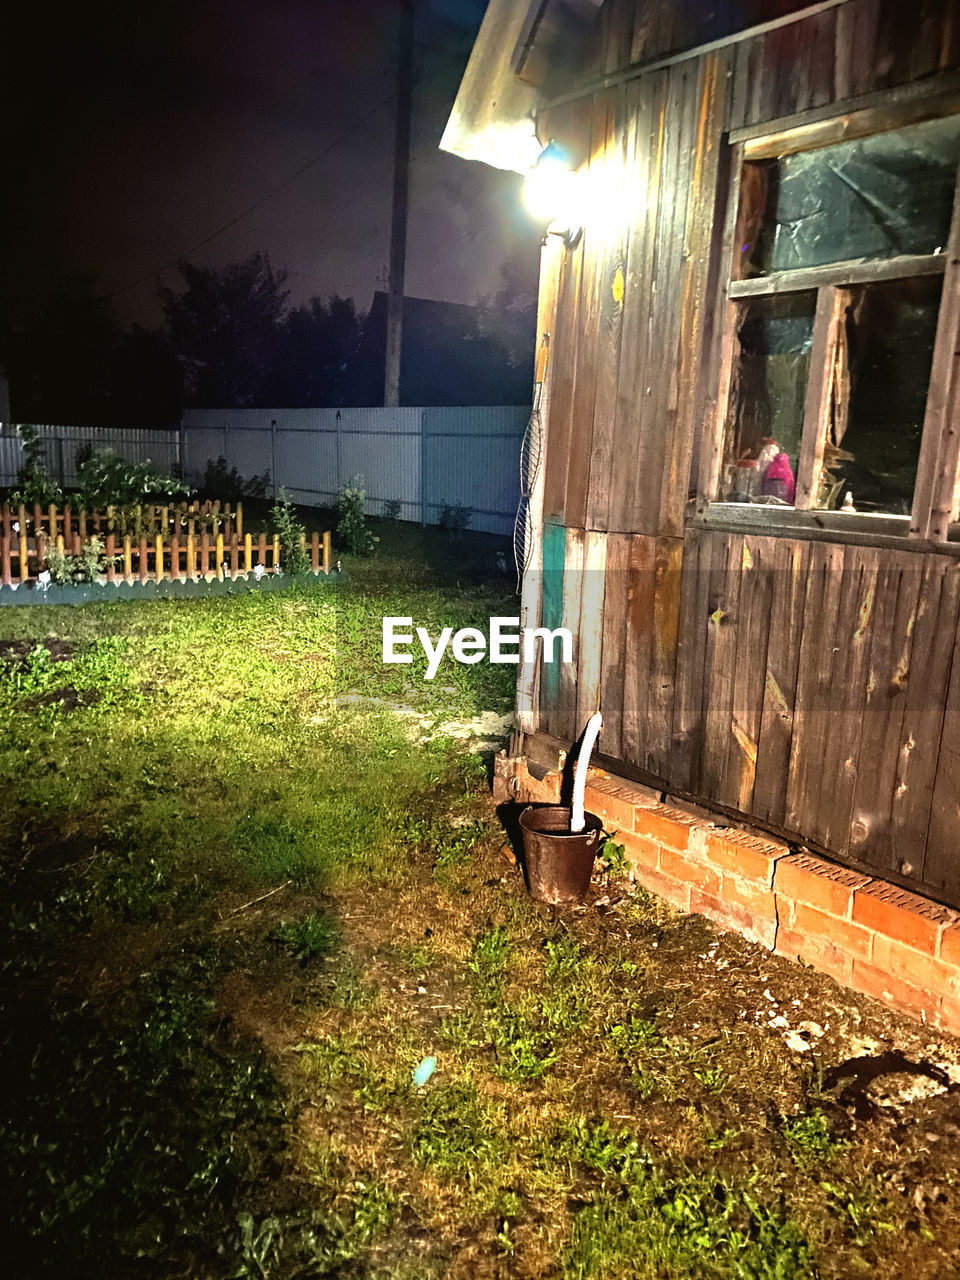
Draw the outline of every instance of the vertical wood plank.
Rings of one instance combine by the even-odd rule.
[[[843,548],[826,543],[811,543],[804,607],[790,763],[787,781],[784,825],[789,830],[802,833],[809,816],[818,812],[823,758],[828,727],[828,713],[834,645],[842,580]]]
[[[860,746],[860,755],[849,840],[849,851],[859,857],[868,852],[870,865],[881,871],[899,869],[894,865],[895,845],[892,830],[892,813],[923,565],[922,558],[902,553],[885,553],[878,579],[876,616],[873,631]]]
[[[771,574],[773,582],[756,771],[751,807],[754,816],[777,826],[785,826],[786,784],[790,765],[802,624],[807,582],[807,570],[810,544],[776,539]]]
[[[724,534],[718,539],[717,552],[710,574],[710,609],[704,671],[704,737],[702,746],[701,787],[703,795],[709,800],[721,801],[729,745],[733,732],[733,704],[738,642],[742,621],[740,606],[744,537],[737,534]]]
[[[621,739],[624,758],[637,765],[641,765],[645,757],[650,692],[648,676],[653,664],[654,626],[654,606],[656,579],[656,542],[653,538],[637,534],[628,537],[627,591],[623,666],[624,670],[623,703],[621,718]]]
[[[955,637],[931,807],[923,871],[924,883],[933,887],[955,902],[960,900],[960,860],[957,856],[957,834],[960,829],[960,631]]]
[[[677,372],[668,403],[675,425],[666,447],[657,531],[674,536],[681,536],[690,486],[695,434],[700,431],[698,377],[713,330],[705,325],[705,306],[708,284],[714,277],[721,246],[714,246],[714,225],[719,174],[719,146],[724,107],[727,57],[714,55],[702,59],[696,94],[695,134],[685,183],[688,193],[680,268]]]
[[[699,788],[701,747],[704,729],[703,712],[703,694],[710,608],[710,589],[711,567],[717,535],[694,529],[687,531],[684,540],[681,585],[680,624],[677,653],[677,677],[673,726],[673,744],[668,781],[678,789],[693,791]]]
[[[942,556],[927,556],[925,560],[915,629],[892,809],[893,864],[902,874],[924,880],[927,874],[925,856],[949,684],[960,613],[960,565]],[[934,855],[929,869],[936,883],[941,876],[935,866],[941,847],[938,836],[931,846]]]
[[[737,630],[731,718],[731,729],[718,797],[726,805],[745,813],[751,811],[757,766],[767,660],[768,638],[774,583],[776,540],[749,536],[743,539],[740,562],[739,619]]]
[[[583,581],[579,632],[576,719],[573,737],[579,737],[591,716],[599,709],[601,697],[602,649],[605,622],[603,614],[607,536],[604,532],[588,531],[584,539]]]
[[[602,662],[600,708],[604,716],[599,741],[599,748],[604,754],[616,758],[620,757],[624,700],[624,671],[628,621],[627,617],[630,552],[630,539],[628,535],[610,534],[607,539],[604,585]]]
[[[836,630],[832,636],[829,693],[823,714],[827,722],[821,773],[822,779],[818,809],[808,814],[806,832],[829,849],[839,851],[847,849],[861,753],[864,702],[869,678],[868,666],[876,617],[880,555],[874,548],[844,547]]]
[[[602,195],[594,225],[597,258],[598,318],[596,394],[593,411],[593,432],[585,523],[589,528],[605,530],[610,528],[612,469],[621,467],[623,459],[614,454],[614,437],[621,350],[623,309],[627,260],[627,230],[630,214],[625,198],[626,176],[632,169],[636,145],[636,90],[622,86],[609,97],[600,164]]]
[[[329,574],[331,570],[332,560],[332,539],[330,531],[324,531],[322,538],[322,566],[325,574]]]
[[[650,300],[655,289],[654,254],[666,124],[666,75],[659,73],[645,78],[632,88],[635,118],[634,167],[627,198],[630,221],[627,236],[623,313],[621,324],[621,351],[614,425],[614,455],[617,460],[611,477],[610,526],[628,532],[641,531],[635,516],[638,483],[644,483],[655,471],[660,450],[646,407],[651,389],[652,331]]]
[[[577,710],[577,694],[580,660],[580,637],[581,609],[584,580],[584,533],[582,529],[567,528],[564,532],[564,550],[562,588],[562,626],[570,631],[573,641],[572,650],[573,662],[561,664],[559,674],[559,693],[554,733],[572,739],[576,736]]]
[[[567,472],[574,424],[573,411],[573,395],[577,372],[580,319],[580,296],[585,253],[585,236],[581,238],[576,248],[564,252],[558,291],[555,331],[551,343],[550,443],[546,455],[543,504],[545,518],[564,523]],[[571,105],[570,113],[559,129],[561,140],[567,141],[576,158],[589,152],[590,101],[586,100]]]
[[[585,528],[594,430],[594,418],[598,379],[598,352],[602,281],[602,219],[593,211],[585,226],[581,242],[583,255],[577,336],[576,372],[573,385],[571,428],[567,453],[567,468],[564,519],[568,527]],[[602,182],[609,113],[610,94],[595,94],[592,100],[590,134],[591,151],[586,182],[590,188]]]
[[[548,523],[544,525],[541,614],[541,625],[552,631],[563,625],[563,576],[565,541],[565,529],[560,525]],[[549,732],[556,732],[559,725],[561,664],[558,660],[548,663],[542,663],[539,685],[539,709],[541,722]]]

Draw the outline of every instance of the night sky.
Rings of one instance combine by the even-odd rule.
[[[153,5],[94,1],[65,10],[35,4],[6,28],[2,300],[14,324],[26,323],[68,275],[93,274],[122,321],[155,324],[159,318],[154,271],[182,256],[197,264],[224,265],[262,249],[289,272],[291,303],[337,292],[367,308],[375,289],[383,287],[389,253],[396,0],[179,0]],[[537,233],[521,209],[517,177],[439,153],[437,144],[484,6],[483,0],[417,0],[417,63],[406,293],[467,303],[501,289],[513,263],[525,289],[535,289]],[[259,207],[199,248],[200,243],[260,200]],[[180,279],[173,266],[161,278],[175,287]]]

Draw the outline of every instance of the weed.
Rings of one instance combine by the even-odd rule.
[[[815,1272],[812,1250],[794,1221],[757,1201],[749,1192],[713,1176],[695,1175],[667,1176],[651,1164],[631,1161],[621,1185],[602,1186],[578,1214],[562,1263],[565,1280],[584,1280],[626,1273],[636,1276],[697,1276],[737,1277],[743,1280],[804,1280]]]
[[[584,958],[580,948],[575,939],[568,934],[563,934],[558,939],[546,941],[545,946],[548,958],[545,968],[545,978],[550,982],[566,982],[578,975],[584,964]]]
[[[581,1114],[561,1123],[551,1144],[555,1154],[574,1164],[580,1164],[600,1172],[616,1171],[621,1174],[635,1161],[641,1158],[639,1144],[626,1128],[613,1129],[607,1120],[590,1122]]]
[[[499,988],[510,957],[511,949],[508,937],[504,929],[499,925],[493,927],[474,941],[468,968],[474,975],[480,988]]]
[[[434,965],[437,961],[437,956],[433,947],[427,942],[409,944],[405,947],[398,948],[397,955],[402,964],[414,973],[421,973]]]
[[[609,1038],[619,1053],[623,1056],[629,1058],[638,1050],[660,1042],[660,1033],[654,1022],[631,1014],[625,1021],[608,1027]]]
[[[440,1033],[452,1046],[462,1049],[474,1048],[486,1043],[482,1021],[477,1015],[470,1013],[460,1013],[447,1016],[441,1024]]]
[[[847,1143],[834,1134],[829,1119],[821,1109],[817,1108],[808,1113],[785,1121],[783,1127],[784,1136],[796,1161],[802,1165],[820,1161],[830,1161]]]
[[[498,1060],[497,1073],[504,1079],[520,1083],[540,1079],[558,1059],[559,1053],[550,1034],[537,1026],[523,1013],[504,1004],[489,1013],[485,1021],[486,1030]]]
[[[709,1066],[693,1070],[693,1075],[709,1093],[721,1094],[729,1082],[729,1078],[726,1072],[719,1066]]]
[[[605,836],[600,848],[599,855],[605,874],[612,879],[618,879],[626,875],[629,866],[624,845],[616,842],[615,836],[619,833],[615,832]]]
[[[455,1083],[436,1089],[425,1096],[422,1113],[412,1135],[412,1154],[415,1164],[434,1168],[443,1173],[462,1174],[480,1166],[489,1165],[501,1151],[501,1144],[489,1105],[480,1101],[473,1085]]]
[[[329,981],[327,989],[327,1001],[331,1007],[357,1012],[365,1011],[375,1007],[379,998],[379,991],[376,985],[365,982],[363,968],[356,958],[348,955],[341,958],[340,962]]]
[[[884,1216],[887,1211],[873,1183],[867,1180],[856,1186],[840,1185],[825,1181],[819,1185],[827,1194],[831,1210],[841,1221],[857,1245],[863,1247],[880,1233],[895,1230],[895,1225]]]
[[[339,1036],[329,1037],[317,1042],[307,1042],[296,1045],[289,1051],[297,1054],[303,1071],[322,1087],[328,1087],[345,1081],[362,1079],[366,1074],[366,1066],[360,1051],[363,1047],[363,1041],[355,1035],[346,1034]]]
[[[271,936],[301,961],[328,955],[338,948],[341,936],[339,925],[327,915],[316,914],[288,923],[283,923],[276,927]]]

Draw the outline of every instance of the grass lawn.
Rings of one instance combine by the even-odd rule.
[[[769,1278],[874,1276],[940,1279],[958,1275],[958,1048],[812,974],[617,884],[601,884],[588,907],[562,913],[531,903],[507,858],[487,784],[487,760],[450,736],[450,725],[510,710],[514,667],[442,665],[433,684],[422,682],[424,664],[383,668],[379,654],[382,615],[409,615],[434,633],[515,610],[509,581],[489,575],[492,544],[383,527],[379,553],[338,589],[317,581],[281,593],[219,599],[5,610],[0,616],[0,769],[3,775],[2,1116],[5,1274],[18,1277],[358,1277]],[[419,1088],[411,1074],[430,1055],[437,1071]]]

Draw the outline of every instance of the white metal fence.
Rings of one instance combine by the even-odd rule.
[[[209,462],[222,456],[246,478],[269,471],[272,493],[282,486],[294,501],[318,505],[332,504],[339,489],[361,475],[371,515],[383,514],[387,503],[399,503],[400,519],[436,524],[445,506],[469,508],[471,529],[510,535],[519,497],[519,453],[530,409],[525,406],[477,407],[199,410],[186,411],[179,429],[42,425],[37,429],[46,446],[49,473],[65,488],[76,484],[75,456],[79,446],[89,442],[96,448],[109,447],[130,462],[150,462],[163,472],[180,470],[189,483],[199,484]],[[14,485],[21,462],[21,445],[16,426],[0,423],[0,486]]]
[[[437,524],[444,506],[468,507],[471,528],[494,533],[511,534],[519,495],[519,451],[530,408],[524,406],[482,407],[192,410],[183,415],[183,474],[194,483],[201,478],[208,462],[222,456],[245,477],[270,472],[272,490],[283,486],[293,501],[319,505],[332,504],[339,490],[357,476],[362,476],[370,514],[382,514],[387,503],[400,502],[400,519]]]
[[[158,470],[169,473],[180,466],[180,443],[178,429],[118,427],[98,427],[44,424],[36,427],[46,447],[48,472],[63,487],[73,487],[77,481],[75,458],[78,447],[88,442],[95,448],[110,448],[129,462],[151,462]],[[0,423],[0,488],[14,485],[21,464],[22,448],[16,424]]]

